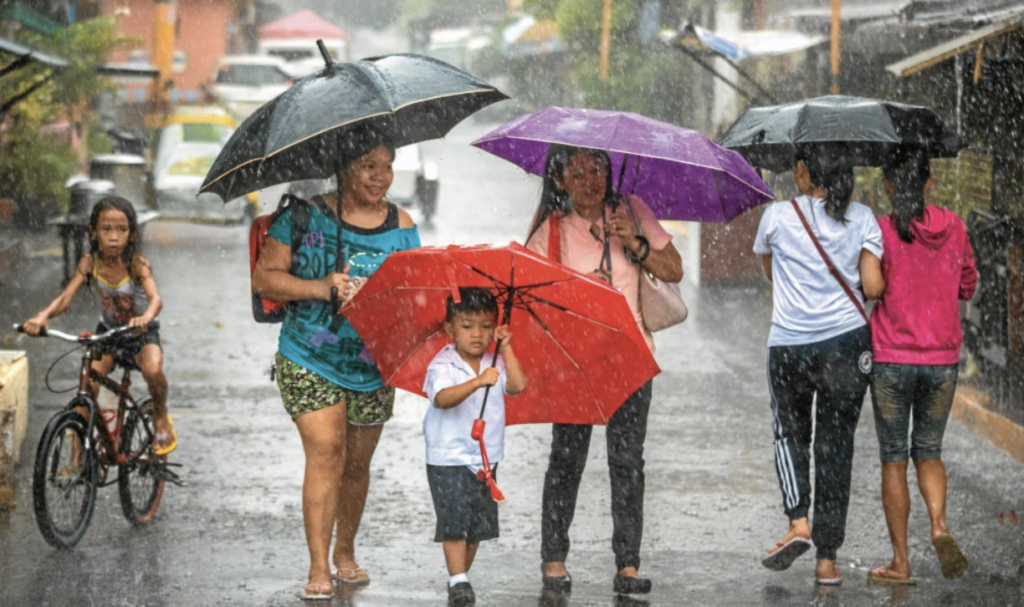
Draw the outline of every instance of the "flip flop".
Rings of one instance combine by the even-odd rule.
[[[178,445],[178,439],[171,415],[168,412],[167,419],[170,429],[169,436],[173,438],[172,442],[168,445],[162,448],[154,448],[154,454],[158,456],[168,455],[176,449]],[[168,433],[157,433],[154,437],[154,443],[168,439]]]
[[[774,571],[780,571],[788,569],[796,559],[808,551],[811,547],[811,541],[806,539],[797,537],[790,540],[784,544],[775,551],[762,559],[762,565],[767,568]]]
[[[299,594],[299,598],[305,601],[319,601],[323,600],[330,601],[333,597],[333,589],[327,592],[317,591],[311,591],[307,590],[308,584]]]
[[[816,585],[821,586],[838,586],[842,584],[842,574],[840,574],[835,577],[828,578],[824,578],[816,577],[815,580]]]
[[[912,586],[917,584],[917,580],[911,577],[907,578],[896,577],[895,575],[884,567],[879,567],[867,572],[867,578],[869,582],[885,585],[908,586]]]
[[[335,580],[342,583],[358,586],[364,586],[370,584],[370,579],[366,570],[358,566],[355,568],[346,568],[342,567],[332,572],[331,577]]]
[[[931,539],[934,546],[940,562],[942,574],[945,578],[950,579],[959,577],[967,571],[969,565],[967,559],[954,539],[949,534],[944,534]]]

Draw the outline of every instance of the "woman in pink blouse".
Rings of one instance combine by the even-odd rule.
[[[677,284],[683,276],[681,257],[672,244],[671,237],[644,202],[635,196],[621,197],[613,191],[609,157],[606,151],[553,145],[549,149],[541,201],[525,246],[579,272],[594,275],[622,291],[651,351],[655,350],[653,339],[643,322],[638,296],[641,267],[662,280]],[[616,559],[616,574],[613,580],[614,592],[625,594],[644,594],[650,592],[651,582],[638,574],[643,526],[644,474],[643,451],[653,384],[649,381],[628,398],[607,423],[607,447],[611,481],[613,529],[612,546]],[[569,594],[572,582],[565,565],[569,547],[569,529],[574,513],[576,499],[589,448],[592,427],[588,425],[553,424],[552,448],[545,480],[542,504],[542,572],[545,591]],[[631,214],[635,215],[640,230],[638,234]]]

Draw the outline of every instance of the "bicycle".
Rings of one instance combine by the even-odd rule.
[[[93,515],[98,487],[117,483],[123,514],[134,525],[147,524],[155,518],[162,498],[165,481],[185,485],[169,467],[180,465],[168,463],[166,457],[153,454],[152,404],[150,398],[137,402],[130,394],[132,370],[138,370],[134,357],[122,345],[133,336],[131,327],[118,327],[99,335],[88,333],[72,335],[44,327],[39,336],[56,338],[84,346],[76,394],[68,404],[47,422],[38,446],[33,471],[33,502],[37,523],[45,541],[57,548],[72,548],[84,536]],[[93,371],[91,363],[104,355],[100,345],[109,341],[114,347],[114,364],[124,370],[120,383]],[[116,410],[99,407],[90,389],[90,381],[94,381],[113,392],[118,402]],[[110,466],[118,467],[117,479],[106,481]],[[154,320],[147,329],[156,329],[160,324]],[[22,325],[15,325],[16,331],[23,332]]]

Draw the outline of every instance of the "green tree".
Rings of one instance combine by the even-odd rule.
[[[673,122],[688,122],[692,119],[686,83],[693,75],[693,66],[677,53],[660,44],[656,39],[642,39],[641,32],[645,5],[660,6],[656,28],[678,28],[691,3],[686,1],[650,3],[645,0],[612,0],[608,79],[602,82],[599,72],[602,30],[603,2],[596,0],[525,0],[523,8],[538,18],[553,18],[558,22],[561,37],[569,45],[571,75],[586,107],[632,111]]]
[[[26,34],[20,42],[30,47],[65,59],[70,65],[12,108],[7,117],[8,130],[4,135],[0,152],[0,181],[3,194],[17,199],[20,205],[37,205],[44,215],[51,210],[67,208],[68,193],[63,184],[76,170],[84,170],[86,160],[90,155],[111,150],[111,144],[105,136],[96,133],[96,118],[89,110],[101,92],[112,90],[112,85],[96,73],[96,68],[105,61],[109,51],[127,41],[117,36],[116,23],[112,17],[103,17],[74,24],[50,36]],[[41,132],[41,128],[66,119],[84,144],[78,151],[57,142],[53,136]],[[10,83],[5,81],[5,90],[24,91],[45,75],[37,68],[25,68],[9,76]]]

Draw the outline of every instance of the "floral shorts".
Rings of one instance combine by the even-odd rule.
[[[304,414],[342,403],[347,407],[347,415],[349,423],[355,425],[380,425],[392,418],[395,396],[395,388],[386,386],[375,391],[363,392],[348,390],[313,372],[291,361],[278,353],[275,356],[276,381],[286,410],[294,420]]]

